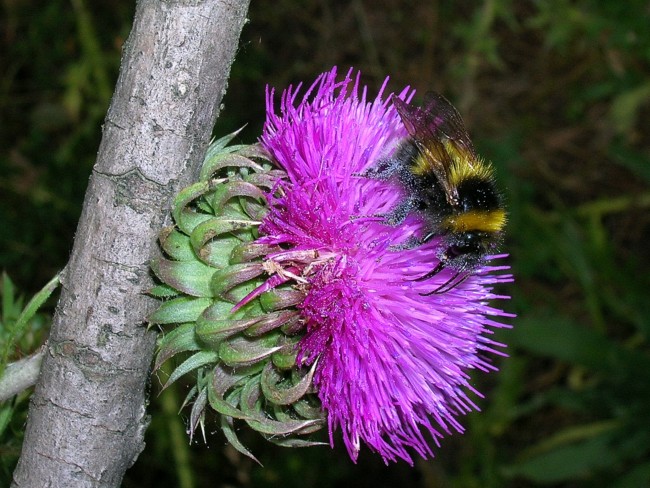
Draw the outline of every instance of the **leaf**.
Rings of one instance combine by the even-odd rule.
[[[650,82],[646,82],[632,89],[620,93],[616,95],[612,102],[610,112],[611,121],[618,133],[623,134],[629,133],[632,129],[641,109],[650,102]]]
[[[198,298],[182,296],[162,303],[160,307],[149,316],[148,321],[155,324],[167,324],[176,323],[195,322],[204,310],[212,303],[212,299],[208,298]]]
[[[285,345],[281,350],[277,352],[272,355],[272,362],[278,369],[283,370],[287,370],[292,368],[296,365],[297,353],[294,347],[291,347],[288,351]]]
[[[612,484],[610,488],[636,488],[644,486],[650,486],[650,462],[645,462],[643,463],[631,468],[622,476]]]
[[[314,427],[323,423],[322,419],[297,420],[279,421],[268,419],[261,411],[261,380],[259,376],[255,376],[242,388],[240,404],[243,412],[249,415],[249,418],[245,420],[247,424],[257,432],[274,436],[286,436],[294,434],[308,433],[313,431]]]
[[[259,321],[261,317],[255,317],[244,319],[235,319],[229,312],[233,304],[222,302],[216,302],[211,306],[197,319],[196,328],[197,337],[206,344],[212,347],[217,347],[227,338],[247,329]],[[223,304],[227,305],[224,310]]]
[[[241,154],[235,154],[235,152],[246,148],[248,146],[242,145],[237,146],[231,146],[225,150],[221,150],[217,147],[210,147],[206,156],[200,175],[200,180],[207,180],[224,168],[233,167],[238,167],[251,168],[257,171],[263,171],[263,167],[248,157]]]
[[[241,239],[232,235],[228,237],[224,236],[205,242],[196,254],[199,259],[206,264],[216,269],[221,269],[231,265],[230,256],[234,248],[241,243]]]
[[[242,337],[237,337],[227,342],[223,342],[219,348],[219,355],[223,363],[231,367],[248,366],[259,362],[281,349],[281,346],[277,346],[278,336],[274,334],[252,340]]]
[[[317,430],[325,421],[321,419],[297,420],[293,420],[282,422],[268,419],[258,420],[244,420],[248,425],[256,431],[265,434],[275,436],[280,436],[297,435],[311,433]]]
[[[305,299],[305,294],[299,290],[275,288],[276,289],[260,295],[259,300],[264,310],[270,312],[299,305]]]
[[[611,453],[610,438],[603,436],[598,436],[587,440],[558,448],[531,458],[523,462],[505,467],[504,472],[509,478],[522,477],[533,482],[547,484],[564,482],[586,477],[615,463],[616,459]]]
[[[249,262],[267,255],[273,252],[277,252],[280,248],[276,246],[260,243],[254,241],[252,242],[242,242],[233,248],[229,260],[230,263],[235,264]]]
[[[241,389],[239,388],[234,390],[226,397],[220,396],[216,390],[212,381],[209,382],[207,387],[208,399],[210,406],[217,412],[223,416],[233,418],[244,419],[248,418],[248,415],[236,407],[233,403],[237,403],[238,396]],[[228,397],[230,401],[227,400]]]
[[[517,326],[510,335],[510,345],[522,347],[538,354],[552,357],[566,361],[572,364],[579,364],[595,370],[617,375],[622,371],[650,371],[650,358],[636,351],[621,347],[600,333],[589,328],[577,325],[565,317],[553,316],[548,317],[529,315],[518,320]]]
[[[60,283],[60,273],[57,273],[40,291],[36,293],[32,299],[28,302],[18,318],[14,327],[18,335],[21,335],[28,322],[33,318],[35,314],[42,305],[45,302]]]
[[[210,144],[205,157],[206,160],[212,157],[213,153],[217,153],[223,150],[240,132],[244,129],[245,125],[240,128],[228,134],[223,136],[218,139],[214,139]],[[230,146],[231,148],[234,146]]]
[[[16,321],[12,324],[7,337],[3,346],[0,350],[0,375],[2,375],[10,353],[14,346],[17,339],[21,337],[32,319],[38,310],[50,296],[60,283],[60,277],[61,273],[57,273],[41,290],[34,295],[17,317]],[[16,306],[14,299],[14,287],[6,273],[3,277],[3,315],[7,314],[9,310]],[[6,316],[4,316],[5,326],[7,326]]]
[[[227,203],[234,197],[249,197],[260,203],[266,203],[266,196],[263,191],[253,184],[245,181],[231,181],[223,185],[224,191],[218,196],[221,198],[213,200],[213,202],[215,213],[220,214]]]
[[[172,215],[176,224],[181,231],[190,236],[193,229],[202,221],[211,218],[209,214],[198,213],[189,207],[192,202],[206,193],[210,190],[210,186],[208,182],[203,181],[194,184],[180,191],[177,195],[173,202]]]
[[[162,248],[167,255],[176,261],[189,261],[196,260],[196,256],[191,246],[189,236],[176,230],[173,226],[162,229],[159,235],[159,239]]]
[[[296,413],[302,417],[308,419],[314,419],[318,418],[323,419],[325,416],[323,409],[319,406],[312,404],[307,397],[306,397],[293,404],[292,406]]]
[[[150,265],[151,269],[160,280],[169,285],[182,292],[195,297],[209,297],[213,296],[210,286],[212,277],[216,270],[213,268],[204,264],[197,260],[191,261],[173,261],[163,258],[153,259]]]
[[[213,294],[227,300],[233,298],[227,293],[240,284],[245,283],[262,275],[265,271],[261,262],[234,264],[224,269],[216,271],[212,277],[211,288]]]
[[[190,441],[191,441],[198,425],[201,425],[201,429],[205,441],[205,432],[204,428],[205,420],[205,409],[207,405],[207,387],[202,389],[195,400],[191,410],[190,419],[188,428],[190,435]]]
[[[200,350],[201,346],[197,343],[194,328],[194,323],[185,323],[175,328],[161,337],[158,342],[158,350],[154,366],[154,371],[158,370],[163,363],[177,354],[183,352]]]
[[[217,353],[212,351],[201,351],[191,356],[180,365],[176,367],[164,385],[163,390],[168,387],[182,376],[194,370],[212,363],[216,363],[219,358]]]
[[[304,396],[309,390],[312,385],[312,379],[315,371],[316,361],[306,375],[296,383],[290,386],[281,386],[287,381],[283,381],[283,375],[279,374],[271,363],[267,364],[262,373],[261,378],[261,388],[265,398],[276,405],[290,405],[294,403]]]
[[[0,404],[0,437],[1,437],[9,424],[13,415],[14,411],[14,407],[12,402],[7,401]]]
[[[146,293],[154,297],[159,299],[175,297],[179,295],[179,291],[172,287],[168,285],[164,284],[160,284],[155,286]]]
[[[257,463],[261,466],[263,465],[260,462],[239,440],[235,432],[233,419],[229,417],[222,416],[221,421],[221,427],[224,434],[229,443],[238,451],[244,455],[248,457]]]
[[[214,217],[205,220],[196,226],[190,236],[191,245],[195,253],[203,258],[202,249],[209,242],[218,237],[226,235],[231,235],[240,231],[250,232],[253,222],[249,220],[242,220],[219,218]],[[221,250],[224,254],[219,260],[227,262],[232,249],[242,240],[229,240],[229,246]],[[246,239],[251,239],[250,234]],[[216,251],[212,250],[213,254]]]
[[[303,439],[293,438],[278,438],[271,436],[267,436],[267,440],[277,445],[282,447],[297,448],[305,447],[322,446],[326,446],[330,444],[320,441],[311,441]]]
[[[285,326],[285,325],[294,323],[300,319],[300,315],[298,311],[294,310],[282,310],[280,311],[267,313],[259,317],[259,320],[252,326],[245,331],[245,334],[250,337],[260,336],[269,332],[274,329]]]

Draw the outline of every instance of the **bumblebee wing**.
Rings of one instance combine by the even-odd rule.
[[[461,116],[454,106],[444,96],[432,91],[426,93],[421,110],[432,133],[439,139],[448,139],[451,143],[455,145],[457,150],[461,150],[476,159],[476,154],[472,143]]]
[[[449,139],[440,129],[442,118],[427,111],[426,106],[422,107],[410,105],[397,97],[393,97],[393,103],[404,125],[419,151],[419,156],[412,165],[411,171],[418,176],[434,175],[445,192],[447,201],[454,206],[458,199],[457,190],[451,182],[450,174],[453,163],[452,157],[447,150],[442,139]]]
[[[454,206],[458,203],[458,196],[453,174],[457,169],[458,161],[463,161],[463,164],[473,166],[473,162],[477,161],[477,156],[461,116],[453,105],[443,96],[435,92],[428,92],[421,107],[411,105],[394,96],[393,103],[411,137],[421,154],[421,159],[416,162],[412,170],[418,174],[434,174],[445,192],[447,201]]]

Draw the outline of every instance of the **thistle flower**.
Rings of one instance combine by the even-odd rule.
[[[395,150],[407,133],[386,92],[386,82],[372,101],[351,70],[340,82],[335,68],[319,77],[300,98],[301,86],[288,88],[281,96],[279,115],[274,111],[275,91],[267,91],[267,117],[258,153],[284,172],[265,179],[264,199],[256,201],[259,229],[241,209],[235,212],[248,225],[243,243],[230,245],[230,256],[216,273],[208,273],[206,299],[188,319],[205,323],[214,305],[214,286],[223,278],[233,286],[218,292],[220,303],[237,304],[230,309],[217,307],[230,333],[212,340],[202,327],[190,324],[184,327],[200,336],[185,351],[205,349],[200,341],[209,342],[212,349],[179,371],[202,370],[195,392],[195,426],[208,401],[223,417],[222,426],[236,447],[247,452],[234,438],[232,420],[239,417],[274,440],[312,432],[326,419],[332,446],[339,430],[351,458],[355,461],[363,444],[380,454],[386,462],[401,459],[413,464],[412,451],[424,457],[433,455],[426,433],[437,446],[444,435],[464,431],[458,417],[478,408],[468,394],[480,395],[469,383],[472,370],[488,372],[496,369],[485,353],[500,355],[503,345],[489,338],[494,328],[507,327],[492,318],[510,315],[487,304],[489,300],[505,298],[491,293],[493,284],[512,280],[509,274],[494,274],[508,267],[484,266],[465,282],[443,294],[422,295],[449,279],[447,270],[428,281],[415,281],[438,263],[439,240],[434,239],[415,248],[403,245],[422,233],[425,223],[413,214],[397,227],[387,226],[379,215],[389,212],[404,198],[397,185],[359,175]],[[244,345],[255,350],[246,372],[233,370],[221,350],[244,350]],[[159,264],[153,268],[162,280],[182,292],[181,273],[166,273]],[[182,350],[174,338],[162,343],[158,364]],[[301,389],[296,398],[278,400],[267,384],[277,385],[279,393]],[[195,236],[197,227],[186,229],[189,243],[206,243],[215,237]],[[395,95],[408,101],[414,92],[407,88]],[[174,321],[159,314],[151,321],[161,323]],[[254,337],[266,340],[263,347],[251,346]],[[250,255],[244,266],[231,256]],[[277,433],[259,428],[261,423],[275,426]],[[248,200],[255,192],[234,192]],[[203,174],[212,175],[216,171],[213,163]],[[290,427],[279,428],[282,422],[292,422]],[[295,408],[299,401],[311,408]],[[201,257],[200,245],[192,251]],[[265,320],[273,326],[259,327]],[[174,213],[182,221],[182,210]]]
[[[494,297],[487,286],[511,277],[490,274],[500,268],[486,267],[466,283],[442,295],[421,296],[432,288],[432,283],[415,281],[437,262],[438,240],[412,249],[395,250],[416,235],[422,235],[422,223],[415,215],[398,227],[389,227],[374,216],[389,212],[402,198],[399,189],[392,184],[358,176],[394,150],[406,134],[398,115],[383,93],[386,84],[375,99],[368,102],[366,89],[359,88],[359,75],[336,82],[336,69],[322,75],[298,103],[299,88],[283,92],[279,116],[273,111],[273,90],[267,96],[267,120],[261,142],[276,163],[288,173],[288,181],[281,183],[282,197],[272,201],[270,211],[262,223],[260,243],[279,246],[283,250],[265,257],[300,278],[307,295],[299,306],[307,334],[298,344],[298,364],[310,365],[319,360],[313,381],[327,416],[331,443],[340,427],[345,445],[354,460],[363,442],[388,460],[402,459],[412,462],[408,447],[423,456],[433,454],[421,431],[428,431],[436,444],[443,433],[463,432],[457,417],[476,408],[466,392],[471,390],[468,373],[475,368],[486,372],[495,369],[483,352],[499,353],[501,345],[489,339],[490,327],[502,327],[488,317],[506,314],[485,304]],[[405,88],[398,96],[409,99],[413,93]]]

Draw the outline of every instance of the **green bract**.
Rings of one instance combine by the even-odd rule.
[[[175,225],[162,230],[158,238],[165,256],[153,261],[150,267],[162,283],[150,292],[164,302],[149,318],[151,323],[163,326],[167,333],[161,335],[154,369],[158,369],[166,360],[178,356],[179,360],[165,387],[189,372],[196,376],[196,383],[183,403],[193,403],[190,418],[190,433],[204,426],[206,409],[211,408],[220,416],[222,429],[233,446],[248,456],[253,457],[235,436],[234,419],[240,419],[274,443],[286,446],[300,446],[318,444],[300,437],[322,428],[324,419],[320,403],[313,390],[312,379],[316,363],[310,368],[296,367],[295,346],[303,334],[298,311],[293,306],[300,298],[300,291],[279,286],[263,293],[233,312],[233,307],[269,278],[261,258],[274,249],[256,242],[258,225],[267,212],[266,195],[285,174],[274,168],[259,145],[226,145],[235,137],[236,132],[214,142],[208,150],[198,182],[181,191],[175,199],[172,213]]]

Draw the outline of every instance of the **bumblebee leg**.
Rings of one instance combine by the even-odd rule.
[[[464,268],[456,271],[448,280],[430,292],[420,293],[421,296],[429,296],[433,294],[442,294],[447,292],[458,286],[470,277],[472,273],[470,272],[466,272]],[[416,279],[415,281],[425,281],[440,273],[448,264],[448,257],[446,253],[443,253],[437,266],[424,275]],[[425,242],[432,237],[428,234],[423,240]]]
[[[410,236],[406,241],[400,244],[388,246],[390,251],[400,251],[412,249],[419,246],[423,244],[423,240],[415,236]]]
[[[363,219],[375,221],[380,221],[388,226],[395,227],[403,223],[411,210],[417,206],[417,200],[409,198],[401,202],[388,212],[386,213],[380,213],[363,216],[364,215],[354,215],[350,217],[354,220],[358,220]]]
[[[399,162],[392,158],[385,158],[379,160],[376,164],[361,173],[354,173],[354,176],[364,177],[366,178],[384,181],[390,179],[393,175],[397,174],[400,168]]]
[[[428,279],[436,275],[442,271],[445,267],[446,265],[446,261],[442,260],[441,260],[437,266],[426,274],[415,279],[415,281],[423,281]]]
[[[394,207],[391,211],[385,214],[381,215],[384,219],[385,223],[391,226],[395,226],[399,225],[404,222],[409,213],[417,206],[417,201],[412,198],[407,198]]]
[[[467,273],[454,283],[454,279],[455,280],[460,276],[462,272],[458,271],[448,280],[437,288],[429,292],[425,293],[420,293],[421,296],[429,296],[433,294],[442,294],[447,292],[458,286],[468,279],[471,275],[471,273]]]

